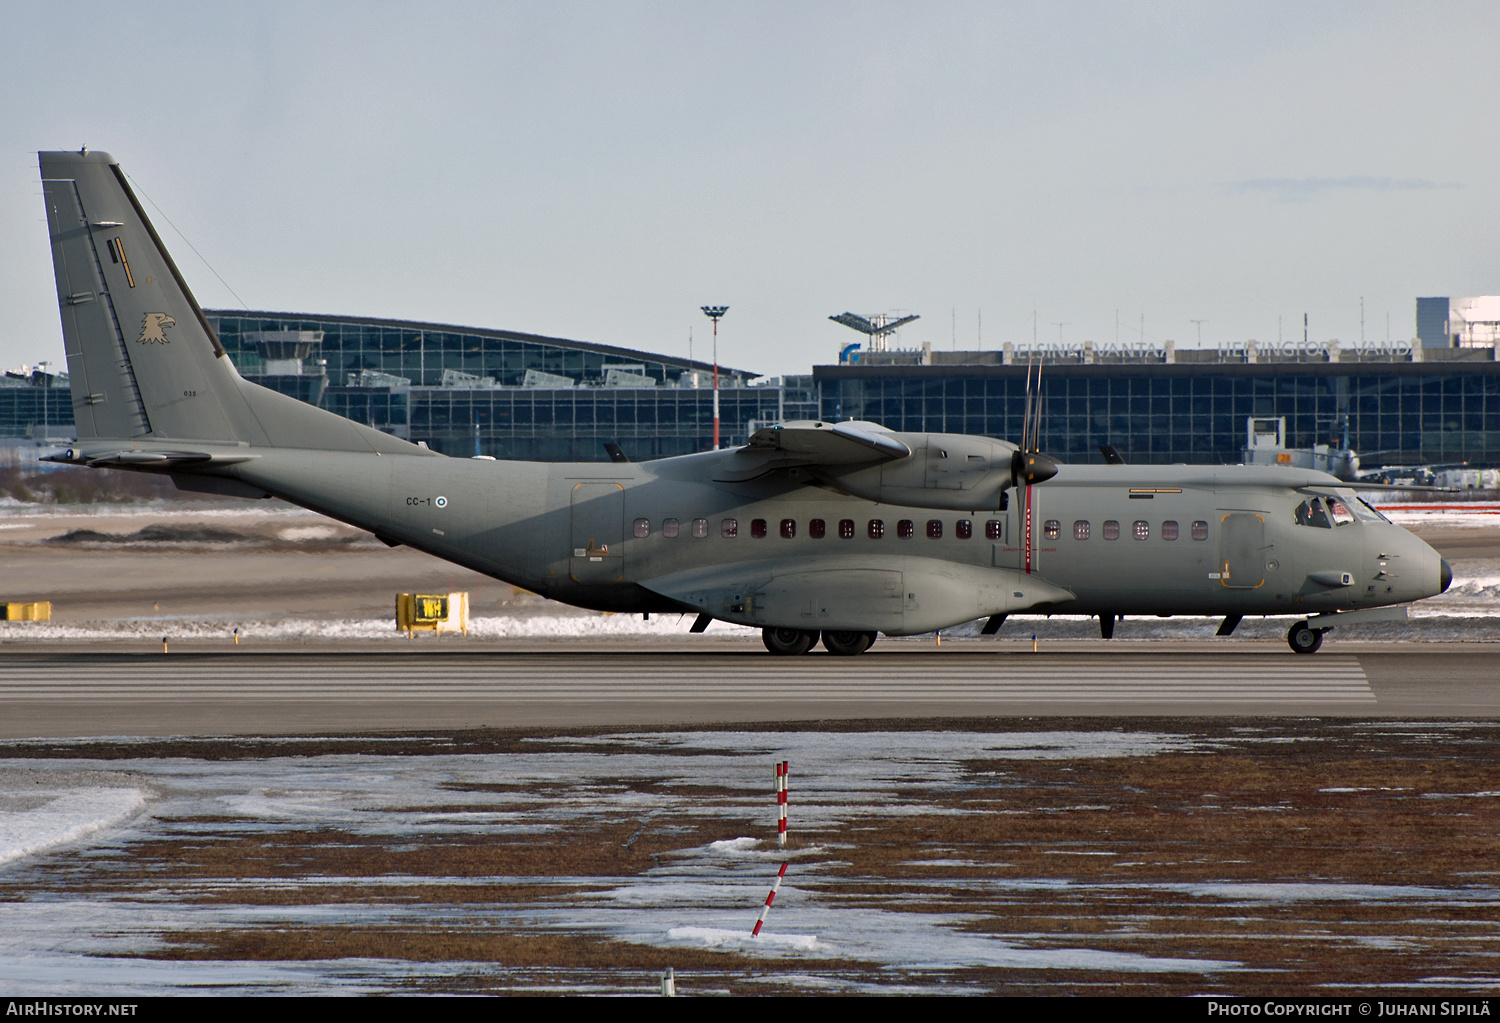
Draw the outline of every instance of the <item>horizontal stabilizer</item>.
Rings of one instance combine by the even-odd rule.
[[[124,449],[94,446],[74,447],[61,454],[46,456],[41,460],[66,464],[85,465],[98,468],[125,468],[166,470],[239,464],[259,458],[258,454],[241,451],[217,452],[162,449],[140,446]]]

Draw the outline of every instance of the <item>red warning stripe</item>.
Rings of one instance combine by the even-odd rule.
[[[1024,523],[1023,527],[1024,541],[1024,568],[1025,574],[1032,574],[1033,566],[1033,515],[1032,486],[1027,484],[1024,495]]]

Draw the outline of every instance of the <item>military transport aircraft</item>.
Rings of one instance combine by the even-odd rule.
[[[1298,615],[1287,637],[1293,651],[1313,653],[1328,628],[1351,621],[1405,616],[1405,604],[1446,590],[1452,571],[1433,549],[1358,499],[1348,486],[1327,473],[1266,466],[1059,465],[1036,450],[1034,426],[1020,444],[974,436],[893,433],[872,422],[791,422],[758,431],[743,447],[637,463],[529,463],[447,457],[241,379],[111,156],[86,150],[39,154],[79,440],[57,462],[168,474],[183,490],[280,498],[557,600],[602,611],[694,613],[697,633],[714,619],[762,628],[766,647],[776,654],[804,654],[819,640],[830,654],[858,654],[877,637],[929,632],[984,618],[990,635],[1014,612],[1097,615],[1106,639],[1120,615],[1224,615],[1223,636],[1246,615]]]

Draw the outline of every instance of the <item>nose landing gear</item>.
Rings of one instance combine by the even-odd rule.
[[[1287,641],[1294,652],[1301,654],[1313,654],[1320,648],[1325,630],[1312,628],[1307,621],[1301,621],[1292,625],[1287,635]]]

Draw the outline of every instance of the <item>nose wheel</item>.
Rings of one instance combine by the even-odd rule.
[[[1287,635],[1287,641],[1294,652],[1301,654],[1311,654],[1316,652],[1322,644],[1324,630],[1312,628],[1306,620],[1294,624],[1290,629]]]

